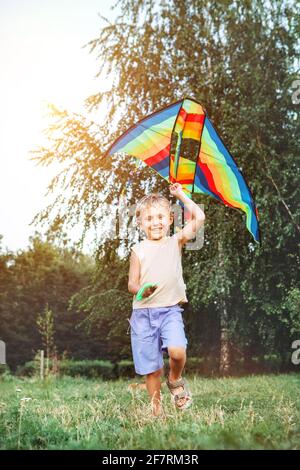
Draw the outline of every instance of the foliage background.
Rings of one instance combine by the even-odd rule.
[[[27,250],[16,253],[0,252],[0,336],[8,345],[8,362],[13,366],[30,359],[41,343],[36,326],[36,318],[48,304],[54,313],[55,341],[60,355],[65,351],[74,358],[112,358],[116,360],[130,357],[129,338],[125,335],[132,299],[127,290],[128,257],[131,246],[139,237],[136,229],[125,239],[119,226],[114,238],[110,237],[108,226],[115,220],[121,199],[130,207],[147,191],[157,190],[169,197],[167,186],[148,168],[128,157],[102,158],[110,143],[123,131],[143,116],[185,96],[191,96],[202,103],[242,171],[253,193],[259,215],[261,244],[255,245],[246,229],[243,215],[204,195],[195,195],[195,201],[204,204],[206,217],[204,247],[197,251],[184,251],[183,264],[189,302],[185,310],[185,321],[190,343],[190,355],[220,358],[221,328],[225,326],[231,354],[231,371],[235,369],[235,361],[241,360],[253,367],[253,358],[277,357],[282,367],[290,367],[291,344],[300,334],[299,243],[299,105],[292,101],[293,83],[298,77],[299,53],[299,12],[295,1],[213,1],[193,0],[147,1],[120,0],[117,5],[121,13],[113,24],[106,22],[98,36],[87,45],[99,64],[99,73],[105,68],[111,77],[111,91],[87,97],[86,108],[94,116],[101,103],[106,103],[108,111],[103,127],[91,119],[52,107],[48,131],[49,145],[35,150],[35,157],[42,166],[57,161],[63,170],[53,181],[49,189],[54,201],[35,217],[35,223],[45,230],[44,237],[34,236]],[[98,235],[94,260],[80,254],[80,244],[93,226]],[[82,238],[76,247],[67,247],[67,230],[78,223],[83,226]],[[126,222],[133,223],[130,214]]]

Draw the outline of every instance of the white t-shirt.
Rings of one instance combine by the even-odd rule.
[[[133,299],[133,308],[158,307],[164,307],[174,305],[178,303],[184,303],[188,302],[186,295],[186,286],[182,276],[181,249],[178,244],[178,238],[176,233],[172,236],[167,236],[160,241],[146,239],[134,245],[132,249],[139,258],[140,266],[140,285],[150,282],[159,285],[152,295],[139,301],[134,295]]]

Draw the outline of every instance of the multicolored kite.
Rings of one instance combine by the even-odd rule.
[[[194,193],[208,194],[227,206],[243,210],[246,214],[246,225],[256,242],[260,242],[258,222],[258,213],[249,188],[237,165],[214,128],[201,104],[192,99],[183,99],[150,115],[131,127],[113,143],[106,154],[111,155],[118,152],[123,152],[138,158],[158,172],[169,183],[179,182],[189,197]]]

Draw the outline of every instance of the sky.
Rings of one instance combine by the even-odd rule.
[[[103,22],[99,17],[99,13],[112,20],[117,12],[109,10],[116,0],[0,0],[0,187],[0,234],[3,235],[2,247],[15,251],[26,248],[29,244],[29,237],[36,230],[42,230],[29,224],[37,213],[47,205],[46,193],[49,182],[57,171],[55,167],[42,168],[32,161],[30,151],[46,143],[43,131],[50,121],[47,117],[47,104],[52,103],[67,110],[84,113],[83,102],[86,97],[107,88],[107,82],[95,77],[97,70],[96,55],[88,53],[88,48],[82,48],[86,43],[97,37]]]

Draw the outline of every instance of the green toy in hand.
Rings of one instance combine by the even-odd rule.
[[[143,295],[145,291],[149,288],[154,288],[158,287],[157,284],[149,283],[145,283],[139,290],[136,295],[136,299],[138,300],[142,300],[143,299]]]

